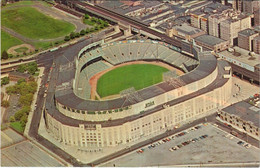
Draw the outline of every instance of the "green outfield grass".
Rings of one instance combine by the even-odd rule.
[[[23,44],[23,42],[16,38],[3,31],[1,31],[1,51],[5,51],[3,50],[7,51],[10,47],[15,46],[21,44]]]
[[[9,28],[19,33],[20,34],[33,39],[49,39],[64,36],[75,30],[75,26],[73,24],[60,20],[54,19],[50,17],[43,14],[37,10],[31,7],[18,7],[20,8],[2,10],[1,21],[2,19],[2,26],[8,27]]]
[[[119,94],[120,92],[121,91],[131,87],[133,87],[137,90],[141,89],[160,82],[162,81],[162,76],[163,72],[165,72],[169,70],[165,68],[160,66],[149,64],[135,64],[133,65],[128,65],[121,67],[117,68],[106,73],[102,76],[100,78],[98,81],[97,86],[97,91],[100,96],[101,97],[105,97],[110,95]]]

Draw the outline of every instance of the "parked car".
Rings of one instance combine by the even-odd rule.
[[[242,145],[246,144],[242,141],[238,141],[240,142],[237,142],[237,144]]]

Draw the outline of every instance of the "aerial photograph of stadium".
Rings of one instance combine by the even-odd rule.
[[[1,0],[1,162],[1,167],[260,167],[260,46],[260,0],[255,0]]]

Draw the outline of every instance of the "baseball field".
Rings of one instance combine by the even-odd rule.
[[[99,78],[98,82],[97,83],[97,92],[101,98],[112,95],[118,94],[123,90],[133,87],[136,89],[134,90],[139,90],[152,85],[158,83],[162,81],[162,75],[163,73],[168,71],[169,70],[165,68],[160,66],[149,64],[135,64],[131,65],[128,65],[120,67],[117,68],[110,71],[109,71]]]

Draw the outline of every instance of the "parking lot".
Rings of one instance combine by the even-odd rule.
[[[46,152],[32,143],[27,140],[10,146],[3,149],[1,149],[1,166],[6,167],[60,167],[65,165],[60,161],[54,158]]]
[[[247,144],[246,142],[241,143],[240,140],[232,135],[225,132],[210,124],[205,125],[200,125],[200,127],[192,128],[188,129],[182,133],[178,133],[174,135],[169,136],[168,139],[161,140],[158,142],[149,145],[138,150],[106,163],[100,166],[110,167],[115,166],[125,167],[148,166],[172,166],[176,165],[199,164],[208,164],[239,163],[260,162],[259,155],[260,150]],[[246,148],[246,146],[250,148]]]

